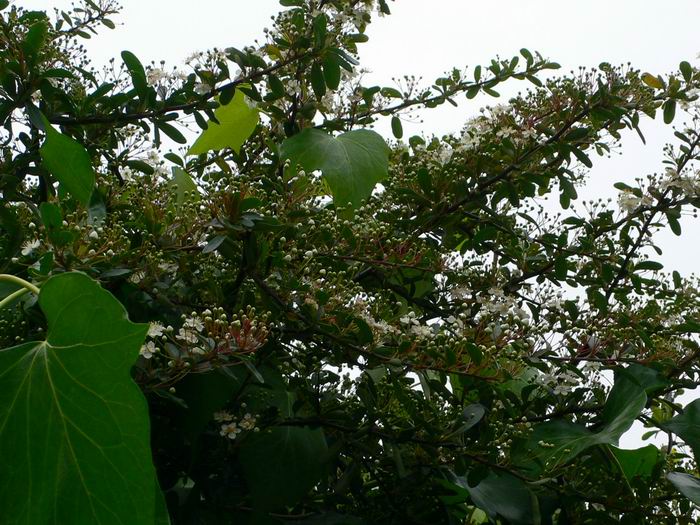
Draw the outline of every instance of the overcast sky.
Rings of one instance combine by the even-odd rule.
[[[390,3],[393,15],[375,20],[368,30],[370,41],[361,45],[361,65],[371,71],[366,84],[391,85],[391,78],[409,74],[422,76],[426,83],[452,68],[487,63],[498,54],[506,59],[526,47],[560,63],[564,72],[583,66],[595,66],[604,61],[614,64],[630,63],[636,68],[656,74],[665,74],[676,69],[682,59],[698,65],[700,5],[699,0],[675,0],[668,2],[649,0],[429,0],[400,0]],[[125,49],[132,51],[144,62],[165,60],[169,66],[180,65],[191,52],[208,48],[251,45],[263,35],[262,28],[271,25],[270,16],[282,9],[275,0],[122,0],[123,12],[113,20],[120,25],[113,31],[107,30],[86,44],[96,62],[104,63]],[[579,192],[584,197],[615,196],[614,181],[631,181],[648,173],[663,171],[661,147],[672,138],[672,130],[659,119],[642,121],[648,145],[643,146],[634,132],[626,134],[621,155],[608,159],[596,159],[587,188]],[[465,119],[477,112],[480,104],[502,102],[525,86],[514,80],[498,100],[477,98],[473,101],[462,100],[458,109],[448,105],[422,113],[423,123],[404,123],[406,136],[417,133],[440,134],[459,131]],[[666,252],[660,259],[669,270],[676,269],[686,275],[696,271],[700,257],[700,222],[685,219],[683,236],[679,238],[668,232],[659,235],[657,242]],[[35,9],[67,8],[69,0],[14,0],[17,5]],[[638,445],[639,426],[622,441],[628,448]],[[389,137],[385,123],[377,128]],[[675,124],[681,124],[679,111]]]

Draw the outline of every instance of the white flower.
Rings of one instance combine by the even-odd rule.
[[[96,230],[93,230],[89,233],[88,237],[93,240],[95,240],[99,238],[99,235],[97,231]]]
[[[140,348],[140,353],[144,358],[148,359],[152,358],[155,353],[157,353],[157,348],[154,342],[149,341]]]
[[[626,212],[630,213],[637,209],[641,203],[642,199],[631,192],[626,190],[622,191],[618,197],[618,202],[621,209]]]
[[[137,271],[130,276],[128,280],[132,283],[137,284],[143,280],[145,276],[145,272],[141,271]]]
[[[194,91],[196,94],[203,95],[209,93],[211,90],[211,86],[205,83],[197,83],[194,87]]]
[[[200,332],[204,329],[204,325],[200,318],[187,318],[183,325],[183,328],[187,328],[197,330],[195,331]]]
[[[195,343],[198,341],[196,333],[186,329],[181,328],[176,336],[177,339],[188,343]]]
[[[149,85],[154,86],[160,82],[168,77],[167,73],[161,68],[153,68],[147,72],[147,81]]]
[[[232,440],[236,439],[237,435],[242,431],[235,422],[222,425],[220,431],[220,435]]]
[[[27,256],[31,254],[34,250],[38,248],[41,244],[39,240],[33,240],[27,242],[23,244],[21,251],[22,256]]]
[[[233,415],[227,411],[218,411],[213,414],[213,416],[214,420],[218,422],[225,422],[232,421],[233,419]]]
[[[256,422],[256,418],[249,413],[246,413],[240,422],[240,427],[244,430],[253,430],[255,426]]]
[[[157,322],[152,322],[149,326],[148,334],[146,334],[150,337],[158,337],[162,336],[165,330],[165,328],[161,323]]]

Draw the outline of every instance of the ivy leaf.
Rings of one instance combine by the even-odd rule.
[[[534,503],[538,501],[534,494],[523,481],[508,473],[496,471],[489,471],[486,476],[475,485],[471,486],[466,478],[455,476],[449,481],[443,479],[443,486],[458,493],[453,501],[464,501],[468,499],[492,519],[502,518],[515,525],[528,525],[541,522],[535,518],[536,511]],[[448,495],[449,500],[454,498]]]
[[[692,448],[696,457],[700,457],[700,399],[696,399],[685,407],[683,413],[672,418],[663,425],[663,428],[676,434],[683,439],[684,442]]]
[[[38,302],[48,321],[47,339],[0,350],[0,464],[0,503],[4,522],[27,525],[40,523],[153,524],[157,504],[155,476],[149,445],[149,417],[145,399],[130,375],[131,366],[137,358],[148,329],[147,325],[130,323],[122,305],[96,282],[82,273],[65,273],[50,278],[42,287]]]
[[[72,138],[57,131],[47,123],[44,127],[46,135],[44,143],[39,150],[45,167],[64,187],[74,197],[87,208],[95,185],[95,176],[90,157],[86,149],[78,142]]]
[[[626,369],[621,370],[616,374],[615,383],[609,395],[601,416],[604,426],[597,432],[593,432],[584,426],[564,420],[553,420],[536,426],[528,440],[515,448],[514,453],[519,463],[525,468],[539,473],[549,469],[553,469],[570,461],[585,450],[596,445],[609,445],[616,444],[622,435],[627,431],[646,404],[647,392],[663,386],[663,380],[656,371],[639,365],[632,365]]]
[[[389,149],[382,137],[372,130],[353,130],[335,137],[316,129],[308,128],[284,141],[281,146],[281,157],[291,161],[292,165],[298,165],[308,172],[316,170],[321,170],[331,190],[336,205],[359,207],[362,200],[368,198],[376,184],[387,176]]]
[[[259,120],[259,114],[258,109],[249,105],[242,91],[237,90],[233,98],[227,105],[223,105],[216,109],[215,116],[219,123],[208,121],[206,128],[188,151],[188,155],[199,155],[211,150],[220,150],[226,148],[232,148],[237,154],[243,144],[253,132]]]
[[[317,428],[294,426],[276,426],[248,436],[241,442],[239,459],[241,468],[252,495],[256,510],[270,510],[293,505],[306,495],[320,479],[324,471],[324,462],[327,451],[327,446],[323,431]],[[251,397],[246,398],[248,406],[257,411],[265,410],[259,405],[261,397],[267,399],[268,404],[276,407],[282,418],[294,417],[294,396],[286,390],[286,386],[281,376],[272,369],[261,369],[265,383],[257,386]]]
[[[667,474],[667,479],[685,496],[691,501],[697,505],[700,505],[700,479],[689,474],[678,472],[672,472]]]
[[[629,450],[627,449],[622,449],[612,446],[610,448],[617,461],[624,476],[630,482],[638,477],[646,479],[650,477],[659,460],[659,450],[653,445],[648,445],[638,449]]]

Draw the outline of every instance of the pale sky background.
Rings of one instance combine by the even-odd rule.
[[[700,4],[699,0],[673,0],[661,3],[654,0],[499,0],[481,1],[459,0],[399,0],[390,4],[392,16],[375,19],[368,29],[369,42],[360,45],[361,65],[371,71],[365,84],[392,85],[392,78],[410,74],[423,77],[426,84],[452,68],[485,64],[497,55],[508,59],[524,46],[562,64],[562,74],[582,66],[595,66],[604,61],[614,64],[630,63],[636,68],[656,74],[665,74],[676,70],[680,61],[685,60],[698,67]],[[253,45],[256,38],[263,39],[262,27],[271,26],[270,16],[283,9],[276,0],[122,0],[123,12],[113,19],[118,25],[116,30],[104,29],[100,36],[84,42],[97,64],[104,63],[128,48],[144,62],[165,60],[168,66],[179,65],[195,50]],[[648,145],[642,145],[635,132],[626,133],[621,155],[606,159],[592,157],[594,164],[589,183],[579,194],[585,198],[617,196],[612,183],[619,181],[633,182],[634,178],[663,171],[661,150],[665,142],[672,140],[672,128],[664,125],[659,115],[656,120],[641,120]],[[439,135],[459,131],[465,120],[476,113],[481,105],[504,102],[527,84],[513,81],[500,87],[501,98],[459,99],[459,109],[448,104],[422,113],[423,124],[404,123],[405,137],[419,133]],[[682,221],[684,233],[678,238],[669,231],[659,234],[657,243],[665,252],[659,259],[669,271],[675,269],[686,275],[695,273],[700,259],[700,223],[689,218]],[[15,0],[14,4],[33,9],[67,8],[69,0]],[[621,441],[628,449],[640,445],[641,425],[637,424]],[[387,137],[391,137],[386,122],[377,127]],[[678,110],[674,124],[681,127],[683,113]]]

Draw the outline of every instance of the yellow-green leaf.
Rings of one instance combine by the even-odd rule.
[[[214,112],[219,124],[209,121],[207,127],[188,151],[188,155],[196,155],[205,153],[211,150],[220,150],[228,147],[238,152],[243,144],[253,132],[259,120],[259,114],[258,109],[250,105],[242,91],[237,90],[232,100],[226,105],[221,106]]]

